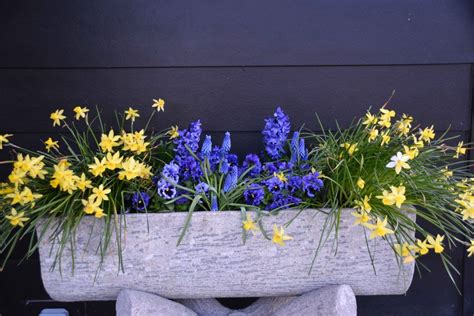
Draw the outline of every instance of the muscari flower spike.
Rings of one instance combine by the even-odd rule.
[[[238,170],[237,166],[234,165],[231,170],[227,175],[224,181],[223,190],[223,192],[228,192],[232,190],[236,187],[238,178]]]
[[[293,136],[290,143],[291,157],[290,161],[293,163],[296,163],[298,159],[299,155],[299,146],[298,142],[299,138],[299,132],[297,131],[296,130],[293,134]]]
[[[308,158],[308,150],[307,150],[305,145],[305,141],[304,139],[300,139],[299,148],[299,154],[300,158],[302,161],[306,161]]]
[[[219,210],[217,198],[215,195],[212,195],[211,200],[211,211],[213,211],[214,212]]]
[[[231,146],[231,142],[230,133],[228,132],[226,132],[224,136],[223,142],[221,148],[221,153],[222,157],[224,157],[230,152]]]
[[[201,153],[203,157],[208,157],[210,154],[212,150],[212,143],[211,136],[207,134],[201,148]]]

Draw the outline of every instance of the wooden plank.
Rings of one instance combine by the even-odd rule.
[[[338,65],[467,63],[474,62],[474,4],[471,0],[425,2],[409,0],[391,1],[366,0],[316,1],[312,0],[282,1],[263,0],[223,1],[204,0],[196,2],[143,0],[131,2],[125,0],[85,2],[55,0],[46,2],[26,1],[3,1],[0,5],[1,30],[0,67],[114,67],[258,65]]]
[[[390,106],[398,111],[411,113],[422,125],[435,124],[437,129],[442,130],[450,126],[457,131],[470,130],[470,65],[430,65],[426,66],[319,67],[315,67],[185,68],[113,69],[48,69],[0,70],[0,127],[3,132],[50,132],[59,130],[52,127],[49,113],[58,108],[65,108],[71,118],[74,105],[80,104],[92,107],[96,104],[103,108],[106,121],[114,122],[113,109],[125,110],[130,105],[144,112],[151,110],[152,98],[163,97],[167,103],[165,113],[160,112],[152,126],[158,130],[177,123],[181,128],[199,117],[205,129],[211,131],[260,131],[263,126],[263,119],[271,115],[278,104],[289,114],[295,129],[305,122],[309,128],[318,129],[314,113],[318,112],[325,126],[334,128],[334,119],[338,119],[343,126],[347,126],[354,117],[362,115],[369,106],[377,107],[384,103],[394,88],[397,92]],[[143,116],[136,124],[145,124]]]

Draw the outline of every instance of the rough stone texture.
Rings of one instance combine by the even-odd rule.
[[[272,296],[288,296],[301,294],[332,284],[348,284],[357,295],[384,295],[405,293],[412,281],[414,265],[403,265],[399,270],[399,261],[388,244],[379,238],[370,241],[369,246],[374,257],[375,275],[362,227],[353,225],[352,209],[342,210],[338,239],[337,254],[335,254],[334,234],[330,236],[319,252],[311,274],[309,271],[326,217],[321,211],[308,209],[301,212],[285,232],[295,238],[282,247],[274,244],[264,238],[261,233],[249,234],[246,244],[242,243],[241,213],[236,211],[216,212],[198,212],[193,215],[191,224],[181,245],[177,248],[176,243],[185,220],[186,213],[132,214],[126,215],[126,232],[122,232],[123,262],[125,272],[119,272],[117,249],[114,232],[107,256],[98,272],[100,256],[97,252],[103,221],[90,217],[84,218],[76,234],[76,253],[73,273],[70,250],[65,249],[62,256],[61,274],[58,267],[51,271],[57,244],[45,238],[41,241],[40,248],[41,269],[44,286],[51,298],[60,301],[101,300],[115,300],[121,289],[132,289],[152,293],[169,298],[257,297]],[[270,236],[273,223],[280,225],[289,221],[297,214],[297,210],[285,210],[278,215],[265,218],[263,224]]]
[[[249,307],[239,310],[232,310],[223,306],[215,299],[191,299],[177,300],[178,303],[170,304],[171,301],[155,296],[160,299],[151,300],[148,296],[154,296],[144,292],[144,297],[140,296],[140,292],[125,290],[120,293],[117,302],[117,316],[148,315],[160,315],[158,312],[153,313],[135,314],[125,313],[132,309],[128,306],[134,306],[136,311],[138,306],[141,307],[140,312],[148,311],[163,311],[166,306],[167,315],[177,315],[184,308],[194,311],[197,315],[214,316],[285,316],[290,315],[307,316],[352,316],[357,315],[356,299],[354,293],[350,287],[346,285],[331,285],[299,296],[283,297],[261,298]],[[189,315],[183,312],[182,315]]]
[[[132,316],[155,315],[180,316],[197,316],[197,314],[183,305],[159,296],[143,292],[132,290],[122,290],[117,298],[116,307],[116,316]]]

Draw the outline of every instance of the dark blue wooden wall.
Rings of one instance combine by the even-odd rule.
[[[125,1],[0,1],[0,131],[15,133],[17,142],[30,147],[41,147],[40,138],[45,139],[58,131],[50,125],[49,113],[59,107],[70,109],[77,104],[122,109],[130,105],[148,111],[152,98],[161,97],[167,100],[167,111],[155,122],[158,129],[177,123],[181,125],[200,117],[209,133],[232,131],[234,148],[239,152],[257,151],[261,149],[259,132],[263,118],[271,114],[277,104],[283,106],[292,119],[295,129],[304,122],[316,129],[314,112],[318,112],[329,128],[337,118],[344,126],[368,107],[381,105],[395,88],[396,92],[392,105],[396,110],[412,113],[423,124],[434,123],[438,131],[451,125],[452,133],[460,135],[466,142],[472,138],[472,129],[474,42],[474,2],[470,0],[419,1],[413,0],[384,1],[376,0],[304,1],[252,0],[238,1],[155,1],[147,0]],[[423,257],[423,262],[433,271],[416,278],[406,296],[358,297],[359,315],[474,315],[474,259],[467,259],[464,249],[451,249],[452,260],[462,273],[454,278],[463,295],[458,294],[436,256]],[[72,315],[114,315],[114,303],[106,302],[61,304],[49,301],[41,283],[37,256],[18,266],[22,253],[18,251],[0,276],[0,315],[33,315],[46,306],[66,306]],[[0,173],[3,177],[7,171],[2,167]]]

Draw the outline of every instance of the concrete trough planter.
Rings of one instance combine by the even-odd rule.
[[[62,301],[115,300],[122,289],[129,289],[147,292],[174,299],[195,298],[286,296],[302,294],[329,285],[346,284],[351,286],[356,295],[384,295],[405,293],[411,284],[415,265],[401,265],[388,244],[380,238],[369,242],[371,249],[375,244],[374,261],[376,275],[372,265],[362,227],[353,225],[352,209],[342,210],[338,239],[337,255],[334,254],[334,234],[329,238],[320,250],[310,274],[310,268],[326,217],[323,212],[308,209],[301,212],[285,232],[295,238],[282,247],[274,244],[264,238],[261,233],[249,234],[246,243],[242,243],[241,213],[237,211],[215,212],[197,212],[193,214],[191,224],[180,246],[176,244],[187,215],[186,213],[137,214],[126,215],[127,226],[122,238],[122,254],[125,272],[119,272],[118,249],[113,235],[108,253],[99,271],[100,255],[96,252],[104,222],[89,216],[83,219],[76,234],[75,260],[73,269],[70,249],[65,249],[61,261],[61,273],[58,266],[51,270],[58,245],[49,238],[43,238],[39,247],[42,278],[46,290],[53,299]],[[270,236],[273,223],[281,225],[293,218],[299,210],[285,210],[274,216],[263,219],[264,225]]]

